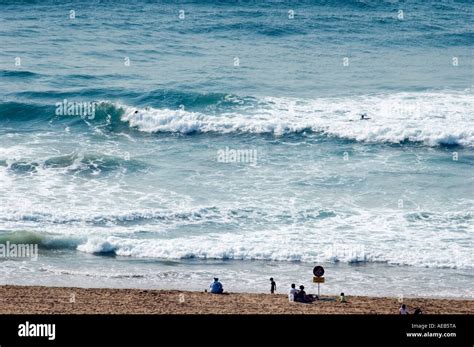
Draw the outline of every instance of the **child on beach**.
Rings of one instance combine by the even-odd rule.
[[[339,299],[341,303],[347,303],[347,301],[343,292],[342,294],[341,292],[340,297]]]
[[[270,290],[271,294],[275,294],[274,293],[276,290],[276,283],[273,278],[270,278],[271,285],[271,289]]]

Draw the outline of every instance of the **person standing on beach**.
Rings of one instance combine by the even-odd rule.
[[[271,286],[271,290],[270,288],[271,294],[275,294],[274,293],[276,290],[276,283],[273,278],[274,277],[270,278]]]

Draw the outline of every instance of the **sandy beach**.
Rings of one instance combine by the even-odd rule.
[[[296,303],[290,303],[286,294],[276,294],[230,293],[226,295],[214,295],[209,293],[171,290],[109,289],[99,289],[29,286],[15,286],[5,285],[0,287],[0,314],[398,314],[399,303],[398,298],[378,297],[347,296],[348,303],[338,303],[335,297],[323,296],[321,300],[310,304]],[[404,302],[412,313],[415,307],[420,307],[424,314],[474,314],[474,300],[418,298],[405,298]]]

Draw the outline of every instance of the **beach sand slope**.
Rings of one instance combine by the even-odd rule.
[[[286,295],[276,294],[231,293],[226,295],[214,295],[209,293],[171,290],[112,289],[98,288],[87,289],[83,288],[47,287],[36,286],[0,286],[0,314],[398,314],[399,303],[398,298],[347,296],[348,303],[338,303],[335,297],[322,297],[322,300],[310,304],[296,303],[290,303]],[[474,300],[418,298],[405,298],[404,302],[412,313],[415,307],[420,307],[424,314],[474,314]]]

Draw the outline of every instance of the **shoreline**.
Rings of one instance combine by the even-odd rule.
[[[363,314],[397,314],[401,303],[398,298],[392,297],[357,296],[347,296],[348,303],[339,303],[336,296],[323,295],[320,300],[309,304],[290,302],[286,294],[241,293],[233,292],[223,295],[218,295],[202,292],[178,290],[91,288],[34,286],[0,285],[0,314],[225,314]],[[422,308],[423,314],[474,314],[474,299],[406,297],[402,300],[412,314],[416,307]]]

